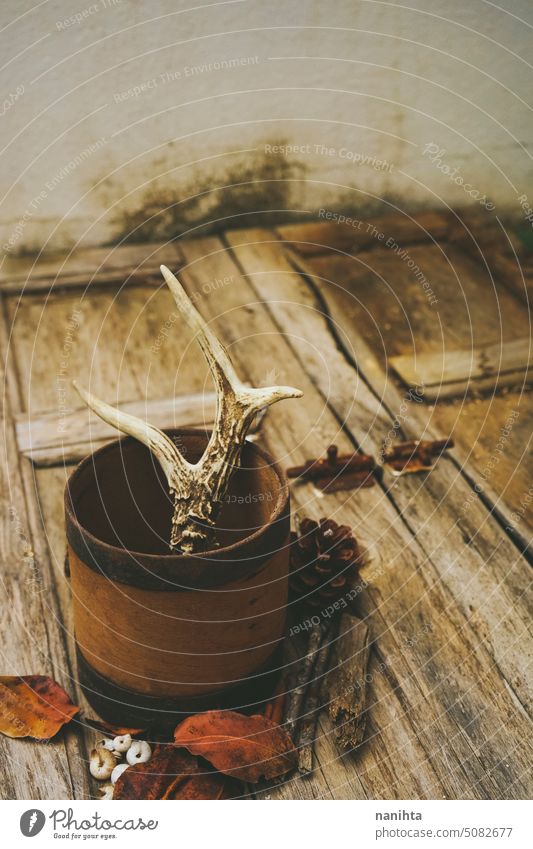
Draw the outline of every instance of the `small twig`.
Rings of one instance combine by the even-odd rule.
[[[270,700],[266,702],[264,709],[264,717],[280,725],[282,720],[285,701],[285,688],[283,678],[283,676]]]
[[[294,739],[299,722],[305,693],[312,676],[313,667],[323,639],[324,627],[322,623],[312,626],[309,634],[306,652],[297,669],[295,677],[295,685],[289,692],[283,717],[286,730]]]
[[[282,724],[284,708],[286,697],[286,693],[284,692],[278,695],[274,701],[271,719],[278,724]]]
[[[346,455],[339,455],[337,445],[330,445],[327,450],[326,458],[306,460],[303,465],[289,468],[287,474],[289,478],[298,478],[312,481],[320,490],[333,492],[338,490],[370,486],[376,484],[373,474],[376,469],[376,463],[374,457],[357,452]]]
[[[317,657],[313,672],[313,679],[309,686],[305,702],[305,714],[300,728],[298,744],[298,767],[300,772],[306,776],[313,771],[313,754],[321,702],[321,689],[323,682],[323,678],[327,671],[329,658],[331,651],[332,643],[335,638],[339,623],[338,617],[334,618],[324,635],[323,642]]]

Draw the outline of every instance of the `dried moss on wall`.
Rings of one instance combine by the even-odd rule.
[[[114,218],[115,232],[112,242],[139,242],[170,239],[185,235],[205,235],[229,228],[263,226],[302,217],[302,196],[307,170],[305,164],[281,154],[255,153],[240,157],[227,167],[205,171],[188,180],[168,186],[168,178],[154,180],[134,208],[120,211]],[[278,141],[272,144],[284,144]]]

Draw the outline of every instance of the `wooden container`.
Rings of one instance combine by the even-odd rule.
[[[217,523],[220,548],[197,555],[169,554],[168,541],[173,507],[162,471],[150,451],[135,440],[128,438],[113,442],[86,458],[71,475],[65,490],[66,530],[73,602],[79,678],[87,698],[103,718],[121,724],[157,719],[172,722],[177,715],[224,707],[253,711],[274,687],[285,621],[288,587],[289,495],[285,475],[265,452],[250,442],[245,443],[240,468],[235,471]],[[207,443],[208,433],[194,430],[167,431],[190,462],[197,462]]]

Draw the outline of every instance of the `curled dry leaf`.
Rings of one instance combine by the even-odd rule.
[[[122,774],[115,784],[113,798],[123,800],[132,799],[158,800],[163,798],[170,784],[179,776],[186,776],[193,772],[197,764],[196,759],[184,752],[179,752],[173,745],[157,745],[154,750],[151,760],[131,767]]]
[[[186,719],[175,729],[174,740],[176,745],[185,748],[191,753],[205,758],[222,773],[253,783],[258,782],[261,778],[270,779],[283,775],[296,767],[297,755],[291,739],[284,729],[262,715],[247,716],[231,711],[210,711]]]
[[[240,783],[220,774],[209,772],[199,764],[198,760],[187,752],[172,745],[161,744],[156,746],[150,761],[129,767],[119,778],[115,785],[113,799],[126,800],[215,800],[232,798],[240,793]]]
[[[39,740],[50,740],[64,724],[70,722],[80,709],[72,703],[68,695],[57,683],[47,676],[31,675],[29,676],[0,676],[0,732],[12,738],[29,737]]]

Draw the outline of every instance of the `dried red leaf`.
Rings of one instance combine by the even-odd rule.
[[[287,773],[296,766],[297,754],[290,737],[280,726],[263,716],[247,716],[231,711],[210,711],[186,719],[175,729],[174,740],[177,746],[182,746],[193,754],[201,756],[207,760],[221,772],[249,782],[257,782],[262,778],[271,779]]]
[[[59,729],[79,712],[80,708],[72,703],[66,692],[52,679],[47,676],[31,675],[29,676],[0,676],[0,733],[13,738],[31,737],[38,740],[48,740],[55,736]]]
[[[238,795],[241,789],[239,782],[218,773],[211,773],[199,764],[198,759],[187,752],[170,744],[156,745],[150,761],[130,767],[121,774],[114,787],[113,800],[215,800],[226,799]]]

